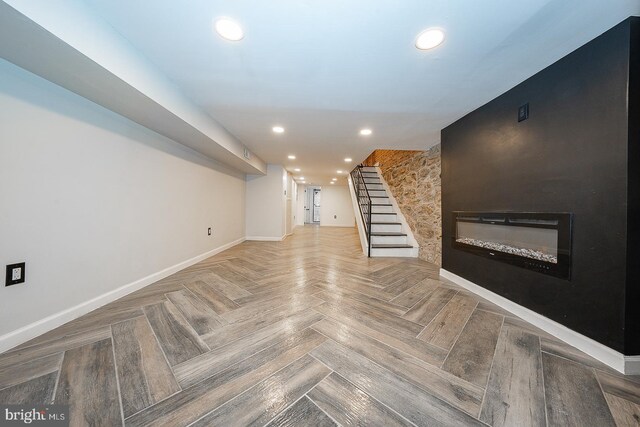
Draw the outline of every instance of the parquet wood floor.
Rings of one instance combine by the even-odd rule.
[[[437,267],[415,259],[368,259],[362,255],[355,229],[303,227],[283,242],[246,242],[81,317],[0,356],[0,403],[61,403],[71,405],[71,425],[184,426],[232,426],[241,425],[298,426],[490,425],[495,426],[623,426],[640,425],[640,377],[625,377],[479,297],[439,278]]]

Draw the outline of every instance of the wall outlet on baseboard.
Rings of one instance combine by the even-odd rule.
[[[212,229],[210,226],[208,229],[208,236],[211,236],[212,234]]]
[[[23,263],[11,264],[6,266],[6,275],[5,286],[10,286],[25,282],[25,270],[26,266],[24,262]]]

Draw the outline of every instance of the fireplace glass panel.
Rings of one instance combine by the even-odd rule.
[[[516,221],[512,220],[507,225],[504,218],[486,222],[475,222],[479,219],[472,218],[469,223],[460,217],[457,224],[456,242],[479,247],[485,249],[524,257],[554,264],[558,264],[558,236],[557,221],[544,221],[520,219]],[[523,226],[513,224],[522,222]]]

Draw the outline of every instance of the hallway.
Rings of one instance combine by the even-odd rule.
[[[640,377],[625,377],[488,302],[448,282],[439,280],[438,267],[416,259],[383,258],[367,259],[362,253],[356,229],[304,226],[283,242],[245,242],[69,323],[0,356],[0,401],[8,403],[39,402],[71,405],[71,425],[216,425],[497,425],[637,425],[640,415]]]

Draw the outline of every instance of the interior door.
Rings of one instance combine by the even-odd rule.
[[[320,221],[320,197],[321,190],[319,189],[314,189],[313,192],[313,222],[315,223],[319,223]]]

